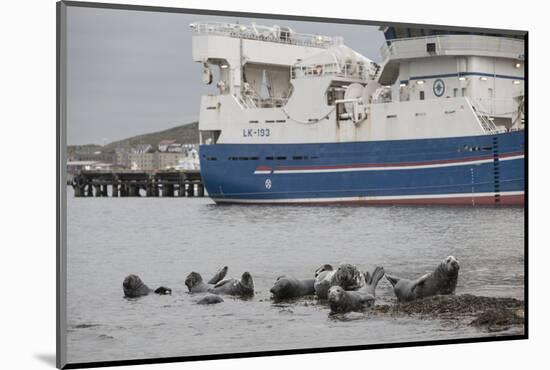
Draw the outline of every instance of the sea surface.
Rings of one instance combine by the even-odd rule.
[[[276,305],[271,301],[269,289],[280,274],[309,279],[321,264],[353,263],[363,270],[372,271],[377,264],[393,275],[413,278],[432,271],[449,254],[459,259],[461,267],[456,293],[524,299],[524,211],[520,208],[423,207],[263,206],[216,205],[207,198],[74,198],[72,189],[68,188],[67,198],[68,328],[68,362],[73,363],[275,350],[404,342],[517,334],[513,332],[490,333],[467,325],[453,325],[448,322],[410,317],[385,317],[366,314],[352,314],[343,319],[329,317],[329,307],[308,300]],[[253,275],[256,294],[252,299],[244,300],[225,297],[222,304],[204,306],[195,304],[201,295],[189,295],[183,281],[189,272],[198,271],[206,281],[223,265],[229,265],[228,277],[239,278],[245,270]],[[163,285],[174,289],[171,296],[151,295],[137,299],[123,298],[122,282],[125,275],[138,274],[151,289]],[[376,291],[378,303],[392,304],[396,301],[390,284],[383,278]]]

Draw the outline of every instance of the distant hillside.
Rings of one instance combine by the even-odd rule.
[[[114,151],[117,148],[131,148],[138,144],[149,144],[156,148],[161,140],[174,140],[181,144],[194,144],[199,143],[199,139],[198,122],[194,122],[192,123],[175,127],[165,130],[136,136],[110,143],[100,149],[104,152]]]
[[[67,154],[68,158],[70,158],[76,153],[82,153],[91,154],[97,151],[103,150],[101,149],[103,148],[99,145],[93,144],[86,144],[84,145],[71,145],[67,146]]]

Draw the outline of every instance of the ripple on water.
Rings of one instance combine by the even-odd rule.
[[[73,328],[80,329],[84,329],[98,327],[102,325],[96,324],[89,324],[83,323],[85,324],[78,324],[73,326]]]

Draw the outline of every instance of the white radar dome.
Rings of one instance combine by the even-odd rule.
[[[351,83],[346,90],[344,95],[344,99],[355,99],[362,98],[364,94],[364,88],[361,84],[357,83]],[[354,104],[350,102],[344,104],[347,113],[352,113],[353,111],[353,106]]]

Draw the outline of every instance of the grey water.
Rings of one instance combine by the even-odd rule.
[[[441,320],[430,320],[417,317],[384,317],[365,314],[351,314],[340,320],[329,317],[329,307],[303,300],[275,305],[270,299],[270,288],[277,277],[283,275],[305,278],[312,277],[315,269],[323,264],[353,263],[363,270],[372,271],[378,264],[394,275],[413,278],[432,271],[446,256],[453,255],[460,261],[461,267],[456,293],[524,299],[524,210],[520,208],[425,207],[263,206],[217,206],[207,198],[74,198],[70,187],[67,194],[67,315],[68,361],[72,363],[211,354],[222,354],[303,348],[328,347],[479,337],[496,335],[467,325],[454,325]],[[256,294],[252,299],[244,300],[225,297],[225,303],[209,306],[196,305],[200,295],[190,295],[183,283],[187,274],[196,270],[207,280],[223,265],[229,265],[228,277],[239,278],[244,271],[249,271],[254,279]],[[138,274],[149,287],[167,286],[173,289],[173,295],[127,299],[123,297],[122,280],[130,273]],[[393,304],[395,300],[390,284],[383,278],[377,289],[377,303]]]

